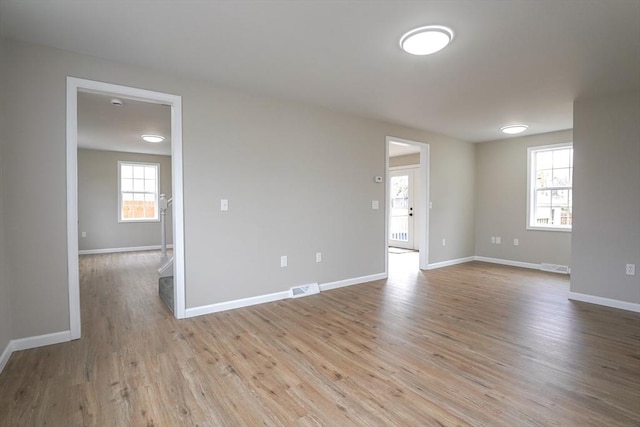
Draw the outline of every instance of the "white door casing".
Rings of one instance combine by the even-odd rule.
[[[78,143],[77,96],[78,91],[113,94],[120,97],[154,103],[169,105],[171,109],[171,138],[173,217],[174,247],[174,313],[177,318],[185,318],[185,277],[184,244],[183,177],[182,139],[182,100],[180,96],[106,83],[72,77],[67,77],[66,108],[67,198],[67,238],[70,326],[70,339],[80,339],[81,333],[78,245],[77,155]]]
[[[390,204],[389,199],[390,172],[389,161],[389,144],[392,141],[418,146],[420,149],[419,159],[420,157],[419,171],[416,177],[420,184],[418,189],[419,195],[417,203],[417,210],[419,214],[414,216],[414,224],[419,231],[414,230],[415,238],[417,239],[419,251],[419,268],[425,271],[428,267],[429,251],[429,229],[430,201],[429,197],[430,183],[429,169],[430,161],[430,145],[423,142],[408,140],[387,135],[385,149],[386,190],[385,217],[385,227],[384,231],[385,243],[384,251],[385,263],[385,273],[388,273],[388,268],[389,226],[389,208]]]

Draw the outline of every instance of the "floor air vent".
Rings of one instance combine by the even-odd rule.
[[[297,298],[310,295],[318,294],[320,291],[318,283],[313,283],[311,284],[298,286],[290,288],[289,293],[290,298]]]
[[[546,263],[542,263],[540,267],[541,270],[544,271],[558,273],[564,274],[568,274],[570,273],[570,269],[568,266],[551,264]]]

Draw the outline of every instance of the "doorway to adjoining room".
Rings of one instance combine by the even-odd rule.
[[[411,270],[426,269],[428,256],[428,213],[427,209],[428,191],[428,168],[429,148],[428,144],[395,138],[387,138],[388,159],[387,178],[387,257],[388,271],[399,270]]]

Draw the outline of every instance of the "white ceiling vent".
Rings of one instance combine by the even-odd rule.
[[[318,283],[312,283],[312,284],[297,286],[290,288],[289,293],[290,298],[297,298],[317,294],[320,292],[319,288]]]

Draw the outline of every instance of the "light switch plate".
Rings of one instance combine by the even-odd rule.
[[[379,209],[379,201],[377,200],[373,200],[372,203],[372,209],[376,210]]]
[[[223,211],[228,211],[229,208],[228,201],[227,199],[221,199],[220,204],[220,210]]]

